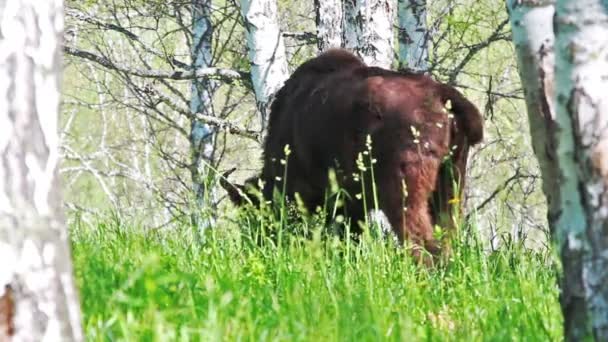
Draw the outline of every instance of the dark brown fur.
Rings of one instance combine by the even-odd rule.
[[[264,149],[264,165],[260,178],[265,183],[263,193],[266,200],[273,199],[273,190],[285,187],[287,196],[292,198],[297,192],[310,212],[323,205],[328,184],[328,171],[333,168],[337,171],[340,185],[352,195],[346,206],[346,213],[353,223],[352,227],[358,228],[356,222],[364,219],[363,203],[354,196],[361,192],[361,184],[353,179],[352,174],[359,173],[356,163],[358,154],[366,150],[366,136],[370,135],[373,142],[374,171],[378,192],[379,209],[384,211],[400,241],[408,240],[434,254],[438,254],[440,246],[433,236],[433,224],[453,225],[450,213],[454,204],[459,211],[458,200],[461,196],[469,147],[481,141],[483,133],[482,118],[476,107],[452,87],[437,82],[425,75],[406,72],[396,72],[375,67],[368,67],[351,53],[344,50],[331,50],[302,64],[279,91],[271,108],[267,138]],[[289,145],[291,152],[287,161],[288,168],[286,180],[283,163],[285,145]],[[443,108],[449,100],[452,107],[450,116]],[[230,198],[236,203],[243,202],[233,191]],[[460,189],[454,188],[451,175],[455,176]],[[365,189],[369,199],[372,190],[369,186]],[[373,201],[368,199],[367,208],[373,208]],[[444,161],[448,158],[452,150],[451,164]],[[407,197],[402,190],[403,182],[407,189]],[[421,135],[416,137],[413,131],[418,131]],[[367,185],[372,182],[365,177]]]

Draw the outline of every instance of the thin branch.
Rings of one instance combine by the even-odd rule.
[[[130,39],[135,40],[139,42],[139,37],[130,31],[123,27],[115,24],[110,23],[106,23],[98,20],[92,16],[79,11],[72,8],[66,8],[65,12],[66,16],[70,16],[78,20],[95,26],[100,29],[112,30],[120,33],[124,35]]]
[[[225,69],[212,67],[202,68],[195,71],[179,70],[168,71],[156,70],[148,70],[133,68],[127,66],[113,61],[106,57],[89,51],[77,49],[69,46],[64,46],[64,52],[70,55],[88,60],[96,63],[106,68],[139,77],[146,78],[182,80],[189,80],[206,77],[214,77],[219,78],[225,81],[240,80],[247,81],[249,78],[249,73],[229,69]]]
[[[318,38],[317,37],[314,33],[310,32],[283,32],[282,35],[286,38],[291,38],[296,40],[305,41],[311,43],[316,43]]]
[[[471,46],[467,54],[455,68],[449,73],[448,82],[450,84],[454,84],[458,75],[462,70],[470,61],[476,54],[488,46],[492,43],[499,40],[510,40],[510,38],[502,32],[503,28],[509,23],[509,17],[501,22],[491,35],[484,41],[477,44]]]
[[[259,132],[252,130],[246,129],[238,126],[224,119],[219,118],[214,116],[197,113],[196,116],[197,119],[215,127],[219,129],[224,130],[230,133],[248,138],[259,142],[260,136]]]
[[[507,179],[495,189],[489,197],[488,197],[470,213],[467,216],[467,221],[472,214],[480,211],[488,204],[497,196],[509,186],[511,182],[521,178],[533,178],[534,176],[522,174],[519,167],[512,176]]]
[[[237,125],[225,119],[214,116],[201,113],[196,113],[195,115],[196,119],[222,130],[229,132],[229,133],[245,137],[253,140],[259,143],[261,137],[259,132],[240,127]],[[161,101],[180,114],[188,116],[191,114],[160,91],[157,89],[152,87],[148,89]],[[156,110],[155,106],[147,106],[150,108]]]

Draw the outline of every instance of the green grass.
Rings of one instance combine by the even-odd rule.
[[[180,231],[147,232],[108,221],[88,228],[72,226],[72,242],[76,275],[80,290],[87,340],[163,341],[184,340],[213,341],[219,340],[282,341],[371,341],[384,340],[407,341],[420,340],[443,341],[544,341],[561,339],[561,318],[555,272],[550,256],[513,247],[488,255],[471,243],[456,246],[452,260],[444,267],[428,269],[413,264],[407,253],[387,243],[367,238],[357,245],[331,238],[320,238],[319,233],[307,239],[288,236],[280,248],[269,242],[257,244],[227,228],[216,228],[201,245],[186,228]]]

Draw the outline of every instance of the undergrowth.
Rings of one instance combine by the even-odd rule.
[[[451,259],[444,266],[429,268],[416,265],[405,248],[398,248],[390,241],[366,235],[357,243],[323,234],[321,230],[311,228],[309,234],[282,234],[282,241],[255,237],[250,226],[261,223],[240,218],[238,229],[226,224],[208,230],[202,240],[185,224],[182,229],[148,231],[111,220],[91,226],[76,223],[71,226],[75,271],[80,290],[87,340],[162,341],[274,340],[287,341],[373,341],[384,340],[407,341],[429,340],[434,341],[548,341],[561,339],[561,318],[553,257],[546,253],[530,251],[514,244],[506,244],[497,252],[485,253],[471,232],[454,245]]]

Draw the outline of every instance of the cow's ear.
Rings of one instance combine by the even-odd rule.
[[[480,142],[483,138],[483,118],[476,106],[462,95],[458,90],[448,85],[440,84],[439,91],[442,101],[447,110],[451,111],[453,113],[458,126],[465,132],[462,132],[466,135],[468,144],[474,145]]]

